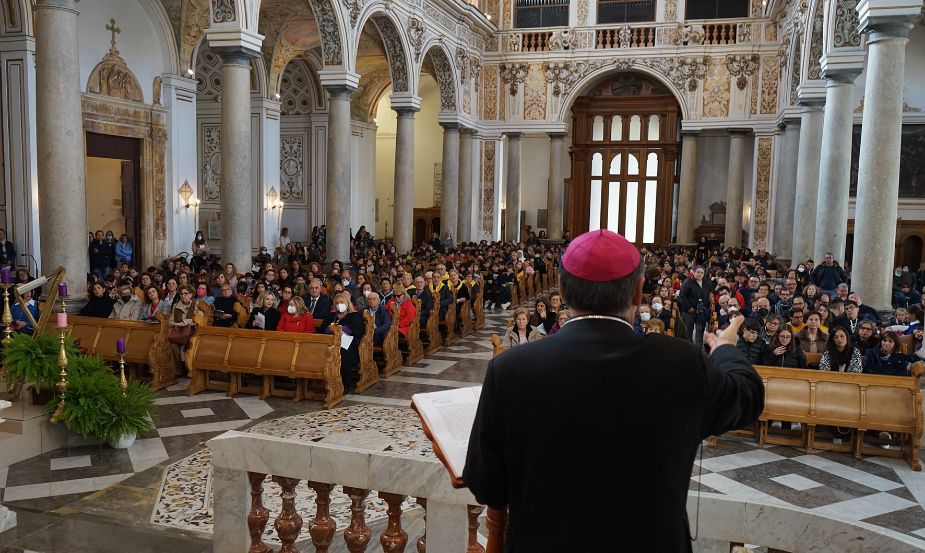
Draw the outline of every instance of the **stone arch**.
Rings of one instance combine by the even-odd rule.
[[[321,38],[322,59],[324,66],[345,66],[345,42],[343,37],[346,36],[345,29],[343,22],[340,18],[340,13],[331,0],[305,0],[310,7],[316,20]]]
[[[595,69],[588,70],[584,77],[576,81],[561,98],[560,108],[556,118],[556,122],[568,125],[570,121],[571,108],[577,98],[584,95],[596,86],[618,73],[627,72],[637,72],[645,75],[653,79],[670,91],[679,105],[683,119],[691,119],[691,110],[687,103],[684,91],[677,86],[675,82],[664,73],[648,65],[644,65],[636,62],[632,62],[628,64],[624,63],[618,68],[613,64],[607,64]]]
[[[362,19],[357,27],[356,40],[351,52],[352,66],[356,66],[356,56],[361,38],[362,32],[366,25],[371,22],[381,37],[391,78],[391,89],[397,93],[410,92],[414,89],[412,79],[412,74],[407,39],[401,31],[401,24],[397,25],[393,17],[383,11],[371,11]]]
[[[452,55],[451,57],[443,44],[432,42],[424,48],[424,54],[422,58],[422,68],[429,61],[433,68],[434,77],[437,83],[440,93],[441,103],[440,112],[458,112],[457,91],[455,69]]]
[[[801,67],[801,83],[810,80],[818,80],[822,79],[821,58],[824,52],[824,41],[825,35],[824,0],[814,0],[807,12],[807,19],[802,39],[803,39]]]
[[[275,92],[280,94],[281,115],[306,115],[320,108],[318,98],[324,96],[315,72],[308,61],[302,58],[295,58],[288,63],[281,73]]]
[[[33,15],[31,7],[31,2],[27,0],[8,0],[10,1],[0,3],[0,36],[33,36]]]

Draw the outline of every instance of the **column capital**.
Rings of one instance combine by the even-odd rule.
[[[461,126],[459,130],[461,138],[465,138],[470,139],[474,137],[477,133],[477,131],[470,127]]]
[[[923,4],[922,0],[861,0],[856,7],[859,18],[859,30],[869,35],[868,41],[874,41],[889,38],[906,38],[909,32],[921,18]]]
[[[799,104],[801,107],[801,113],[817,111],[823,111],[825,104],[825,98],[808,97],[810,98],[802,98],[799,100]]]
[[[820,61],[822,70],[822,76],[827,82],[827,86],[840,85],[852,85],[863,69],[863,55],[852,54],[849,56],[841,56],[833,52],[828,54],[823,55]]]
[[[520,132],[503,132],[502,134],[503,136],[508,138],[509,139],[520,140],[524,134]]]
[[[727,130],[730,137],[745,137],[753,131],[751,128],[731,128]]]
[[[320,70],[318,75],[321,86],[330,93],[354,92],[358,90],[359,86],[360,75],[352,71],[336,70]]]
[[[439,124],[444,130],[444,132],[454,132],[458,133],[460,129],[460,125],[455,122],[440,122]]]
[[[210,28],[205,31],[206,38],[210,48],[221,56],[223,60],[227,62],[225,54],[235,54],[253,57],[258,57],[262,56],[261,48],[264,36],[250,30],[241,28]]]
[[[700,130],[690,130],[682,129],[681,134],[683,140],[689,140],[698,138],[700,135]]]
[[[551,141],[560,141],[564,140],[565,136],[567,136],[567,133],[563,132],[550,132],[546,134],[549,136],[549,137]]]
[[[391,108],[400,114],[412,115],[420,110],[421,104],[421,100],[420,96],[406,93],[391,94],[390,100]]]
[[[223,65],[243,65],[249,67],[252,60],[261,57],[259,53],[244,47],[236,46],[224,46],[211,48],[212,52],[219,56],[222,60]]]
[[[57,9],[72,12],[76,14],[78,13],[77,4],[77,0],[35,0],[33,9]]]

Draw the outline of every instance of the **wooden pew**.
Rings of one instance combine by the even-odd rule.
[[[407,332],[405,339],[408,348],[404,364],[409,366],[423,358],[423,345],[420,336],[421,329],[420,323],[421,301],[414,296],[411,300],[415,308],[415,315],[411,324]]]
[[[908,334],[910,335],[903,335],[899,336],[899,352],[907,355],[911,355],[915,353],[915,339],[914,335]]]
[[[511,297],[510,308],[513,309],[517,307],[521,301],[520,295],[518,291],[518,286],[515,278],[511,283],[510,288]]]
[[[448,307],[445,317],[439,320],[439,326],[444,328],[446,332],[445,338],[443,340],[443,345],[449,346],[456,342],[457,337],[455,333],[456,309],[456,294],[452,293],[453,300]],[[433,292],[435,305],[439,310],[439,293],[435,291]]]
[[[240,392],[240,374],[288,377],[297,381],[294,399],[297,403],[305,398],[322,400],[324,408],[329,408],[344,400],[344,389],[340,374],[340,357],[341,327],[335,326],[332,334],[311,334],[201,326],[197,329],[191,340],[186,359],[191,381],[185,393],[191,396],[206,389],[226,390],[230,397]],[[209,376],[210,371],[231,373],[230,384],[214,383]],[[264,378],[262,399],[270,395],[270,378]],[[311,388],[308,381],[313,381]]]
[[[460,331],[459,333],[460,337],[465,337],[471,335],[473,331],[473,321],[471,301],[467,300],[463,302],[455,305],[459,306],[458,316],[461,321]]]
[[[138,321],[130,321],[70,315],[68,319],[70,336],[79,340],[80,346],[91,355],[98,355],[111,362],[120,360],[116,350],[116,339],[125,338],[126,347],[125,362],[130,363],[147,365],[152,375],[148,385],[155,390],[164,388],[176,383],[177,379],[170,358],[169,342],[167,338],[169,333],[169,314],[157,313],[158,324]],[[56,329],[46,326],[46,332]]]
[[[493,349],[493,357],[496,357],[505,351],[505,349],[501,347],[501,338],[496,334],[492,334],[490,339]]]
[[[767,443],[803,447],[810,453],[815,449],[851,452],[860,459],[863,454],[902,457],[914,471],[921,470],[919,452],[923,423],[922,396],[920,382],[925,366],[920,362],[912,365],[912,375],[903,377],[761,366],[754,367],[765,384],[765,407],[758,420],[756,439],[761,447]],[[821,425],[853,429],[854,436],[844,444],[827,443],[816,438],[816,427]],[[892,450],[866,444],[863,437],[867,431],[899,433],[900,437],[900,450]],[[769,434],[770,421],[795,422],[801,423],[802,429],[799,437]]]
[[[364,310],[363,315],[365,323],[365,332],[362,338],[359,349],[360,361],[359,378],[356,387],[357,393],[361,393],[375,384],[378,380],[378,368],[374,358],[374,325],[373,318],[368,311]]]
[[[526,276],[525,276],[518,280],[515,274],[515,280],[518,291],[518,295],[520,300],[520,304],[525,305],[530,301],[530,297],[526,293],[526,284],[525,282]]]
[[[442,337],[439,328],[440,321],[439,318],[439,294],[431,292],[433,299],[431,312],[428,315],[425,331],[426,330],[428,345],[426,352],[428,354],[436,353],[442,346]]]
[[[524,279],[526,286],[526,298],[529,300],[533,300],[536,294],[535,283],[534,275],[529,275],[525,273]]]
[[[398,345],[399,337],[399,306],[393,302],[390,310],[391,320],[390,328],[383,340],[383,345],[374,347],[373,351],[381,353],[384,359],[384,366],[382,369],[383,377],[386,378],[400,371],[402,367],[402,356]],[[370,321],[369,326],[373,325]]]
[[[478,291],[473,299],[472,306],[475,318],[474,325],[474,330],[477,331],[485,327],[484,304],[484,281],[479,275],[478,279],[478,283],[473,283],[469,288],[470,297],[473,297],[472,289],[477,287]]]

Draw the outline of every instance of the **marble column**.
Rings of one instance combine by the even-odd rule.
[[[780,150],[777,158],[776,183],[774,189],[774,207],[771,249],[777,259],[789,261],[789,257],[792,253],[793,239],[793,218],[792,207],[794,206],[796,189],[796,172],[799,154],[800,132],[800,118],[793,118],[784,120]]]
[[[682,144],[678,212],[677,236],[676,241],[680,244],[691,244],[695,242],[694,231],[697,222],[695,212],[697,153],[697,142],[698,132],[690,131],[682,131]]]
[[[81,291],[89,270],[87,251],[87,219],[85,177],[85,145],[82,121],[80,66],[78,58],[77,2],[73,0],[39,0],[34,4],[36,47],[36,82],[37,172],[40,227],[41,263],[45,272],[63,266],[73,290]]]
[[[326,265],[336,260],[349,263],[350,255],[350,242],[349,211],[351,172],[351,97],[354,89],[344,86],[327,87],[329,95],[327,174],[325,220],[326,230]]]
[[[504,240],[508,242],[519,242],[521,226],[520,214],[521,208],[521,157],[522,133],[504,133],[507,138],[506,153],[507,160],[505,190],[505,227]]]
[[[792,229],[793,243],[791,254],[792,263],[803,262],[812,257],[814,250],[816,223],[816,205],[818,194],[819,172],[823,124],[823,102],[819,100],[803,101],[803,110],[801,116],[801,125]]]
[[[234,263],[239,270],[246,270],[251,266],[254,243],[254,212],[252,160],[251,127],[250,61],[253,56],[252,52],[239,48],[213,48],[222,59],[222,75],[223,83],[221,103],[221,195],[220,199],[222,239],[221,248],[223,261]]]
[[[455,123],[440,123],[444,130],[443,137],[442,172],[442,177],[440,238],[444,239],[448,230],[451,234],[455,243],[459,242],[457,225],[459,208],[458,201],[459,151],[459,126]]]
[[[563,173],[564,141],[565,133],[549,133],[550,143],[550,160],[547,201],[547,237],[552,240],[561,240],[563,232],[564,220],[564,180]]]
[[[846,247],[853,130],[853,99],[854,81],[860,73],[860,69],[841,70],[826,69],[823,74],[826,79],[826,99],[819,173],[818,196],[816,207],[815,247],[813,251],[814,260],[822,259],[827,252],[832,252],[836,260],[844,260]]]
[[[460,132],[460,147],[458,181],[458,209],[459,217],[457,223],[456,243],[469,242],[474,240],[473,228],[472,224],[473,218],[473,146],[475,142],[473,138],[474,130],[463,128]]]
[[[746,170],[745,159],[747,153],[746,142],[748,129],[730,129],[729,160],[727,182],[725,235],[724,243],[726,247],[738,248],[742,246],[744,186],[744,179]]]
[[[394,185],[394,206],[393,210],[394,220],[394,242],[397,252],[403,253],[413,250],[414,202],[414,117],[418,109],[412,108],[401,108],[395,110],[397,114]]]
[[[879,310],[889,310],[891,306],[891,276],[893,272],[898,202],[905,52],[909,32],[913,27],[916,16],[900,17],[878,17],[866,10],[868,2],[862,1],[858,8],[863,29],[867,34],[868,55],[859,167],[852,274],[852,286],[865,303]]]

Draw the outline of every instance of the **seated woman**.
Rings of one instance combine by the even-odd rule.
[[[862,364],[862,357],[860,352],[853,344],[847,329],[838,324],[832,331],[825,350],[820,361],[820,370],[829,371],[848,372],[861,373],[863,369]]]
[[[643,302],[637,309],[637,314],[633,326],[637,334],[643,334],[645,333],[642,325],[652,319],[651,307]]]
[[[557,333],[568,320],[571,316],[570,311],[566,308],[558,310],[556,321],[550,330],[549,335]]]
[[[292,286],[288,285],[282,285],[280,288],[280,300],[277,306],[277,310],[278,310],[282,316],[288,312],[288,306],[290,302],[294,297],[294,290]]]
[[[759,333],[759,338],[769,345],[772,341],[774,337],[783,325],[783,320],[780,316],[774,315],[770,315],[767,320],[764,326]]]
[[[528,311],[523,308],[518,308],[514,314],[514,325],[508,329],[501,341],[501,347],[506,350],[518,345],[539,340],[543,336],[536,330],[529,327]]]
[[[11,313],[13,320],[10,327],[15,331],[29,334],[33,334],[33,320],[37,322],[41,314],[35,301],[32,296],[32,291],[21,293],[21,298],[25,304],[29,314],[33,317],[31,321],[20,303],[21,302],[11,302]]]
[[[916,356],[899,353],[899,337],[894,331],[884,331],[880,337],[878,346],[868,349],[863,363],[863,372],[869,374],[877,374],[899,376],[909,376],[909,364],[919,360]]]
[[[209,294],[210,290],[209,285],[205,282],[199,282],[196,286],[196,302],[203,301],[208,305],[212,305],[214,302],[214,297]]]
[[[188,285],[181,285],[179,289],[179,299],[173,306],[170,314],[171,340],[170,346],[171,358],[175,373],[178,375],[182,374],[184,365],[183,361],[184,353],[188,345],[188,335],[186,343],[178,343],[172,339],[173,329],[178,328],[192,327],[193,329],[202,322],[202,312],[197,309],[193,297],[194,293],[192,287]]]
[[[762,364],[770,366],[796,368],[807,368],[807,362],[804,352],[796,343],[794,339],[792,330],[785,325],[776,335],[772,341],[768,351],[766,351],[763,357]]]
[[[795,336],[799,346],[805,353],[820,353],[824,351],[829,338],[829,335],[821,329],[820,325],[821,321],[821,315],[816,312],[808,312],[807,319],[804,328],[798,332]]]
[[[328,328],[328,333],[333,333],[333,325],[341,326],[344,334],[353,338],[348,340],[342,340],[341,349],[341,377],[344,385],[345,393],[350,394],[354,393],[358,379],[360,363],[359,346],[362,337],[365,332],[365,321],[362,315],[354,309],[351,300],[350,293],[341,291],[334,299],[335,316]],[[348,342],[347,347],[342,346]]]
[[[550,310],[546,298],[539,298],[535,304],[534,311],[530,319],[530,326],[539,331],[542,335],[547,335],[555,321],[549,317]]]
[[[90,293],[87,304],[79,311],[78,315],[83,316],[102,318],[108,318],[112,312],[115,299],[108,295],[104,286],[100,282],[96,282],[91,286]]]
[[[655,318],[656,319],[651,319],[643,323],[642,326],[644,334],[664,334],[665,330],[665,326],[663,322],[659,319]]]
[[[393,303],[399,305],[399,314],[398,329],[401,338],[407,338],[407,334],[411,324],[416,316],[416,309],[407,292],[405,286],[401,283],[396,283],[392,290],[392,296],[388,301],[386,305],[390,310]]]
[[[276,331],[281,317],[279,312],[276,308],[276,294],[271,290],[267,289],[258,298],[245,327],[249,329],[258,329],[272,331]]]
[[[139,319],[141,311],[141,300],[134,293],[134,287],[130,284],[123,284],[118,288],[119,296],[118,300],[114,303],[112,312],[110,313],[109,318],[117,320],[128,320],[135,321]]]
[[[139,297],[144,303],[145,300],[145,294],[148,287],[154,284],[153,280],[150,274],[146,273],[142,273],[139,278],[134,289],[135,295]]]
[[[308,311],[306,306],[301,297],[296,296],[289,301],[285,313],[282,314],[277,330],[283,332],[314,333],[315,329],[314,319]]]
[[[360,309],[367,311],[370,315],[373,321],[374,327],[373,342],[374,346],[381,346],[387,333],[391,327],[391,314],[388,307],[380,305],[380,297],[379,293],[370,291],[364,298],[364,303],[367,307]],[[370,287],[369,283],[365,283],[365,286]]]
[[[138,320],[145,322],[157,322],[156,313],[170,313],[172,306],[167,302],[162,299],[162,293],[160,289],[153,285],[147,287],[143,292],[141,309],[139,313]]]
[[[210,295],[216,299],[222,295],[221,291],[223,286],[228,283],[227,278],[223,272],[215,275],[210,291]]]
[[[213,305],[214,309],[213,326],[220,327],[235,327],[239,325],[240,315],[242,312],[246,313],[246,309],[241,304],[235,294],[234,290],[230,284],[225,284],[221,287],[219,296],[215,298]]]

